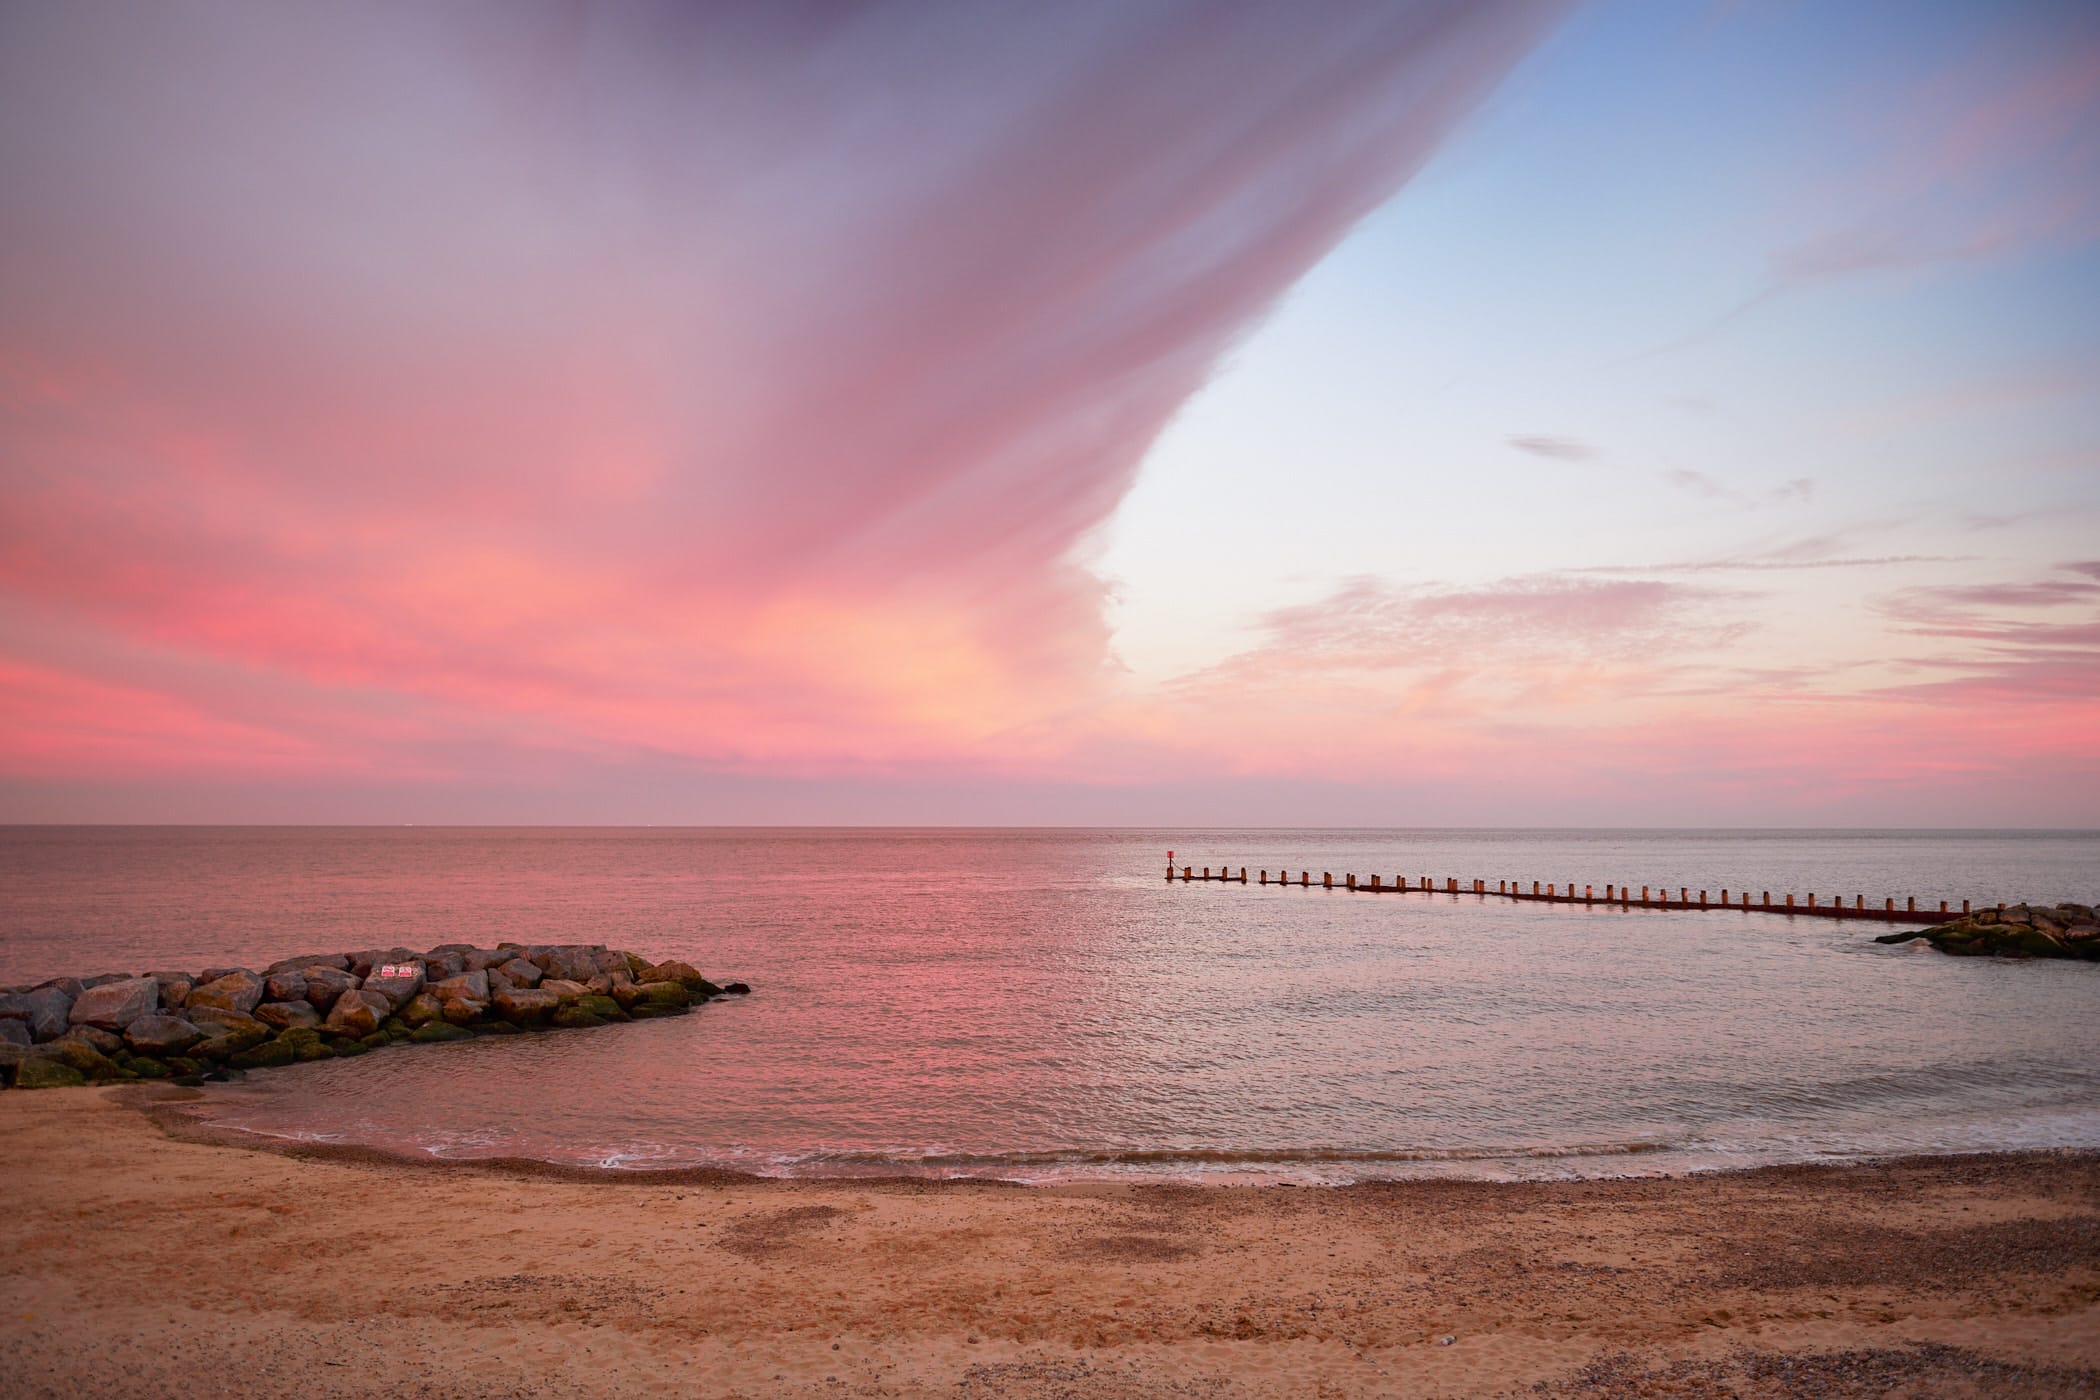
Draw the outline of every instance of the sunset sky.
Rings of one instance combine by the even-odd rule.
[[[2100,5],[1983,0],[1207,3],[959,4],[0,4],[0,821],[2100,826]]]

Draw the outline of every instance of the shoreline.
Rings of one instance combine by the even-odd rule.
[[[1046,1191],[1073,1188],[1183,1188],[1203,1190],[1284,1189],[1334,1191],[1368,1187],[1447,1183],[1505,1187],[1545,1187],[1592,1182],[1677,1181],[1751,1173],[1922,1166],[1945,1161],[2033,1161],[2082,1157],[2100,1165],[2100,1147],[1975,1148],[1933,1152],[1875,1153],[1837,1159],[1728,1164],[1677,1170],[1546,1177],[1400,1176],[1344,1181],[1216,1180],[1185,1176],[1102,1178],[1044,1181],[995,1176],[892,1173],[784,1175],[713,1166],[627,1167],[566,1163],[520,1156],[444,1157],[368,1144],[316,1141],[221,1124],[189,1111],[209,1107],[209,1096],[195,1089],[144,1084],[111,1087],[110,1098],[140,1112],[171,1138],[310,1160],[428,1169],[464,1168],[511,1178],[652,1185],[712,1185],[773,1183],[972,1185]],[[1480,1160],[1504,1160],[1485,1153]]]
[[[124,1393],[178,1396],[288,1387],[310,1396],[575,1394],[1085,1396],[1818,1394],[2100,1395],[2100,1153],[2074,1150],[1745,1168],[1680,1176],[1541,1181],[1409,1180],[1322,1187],[755,1177],[720,1171],[571,1168],[521,1160],[408,1158],[345,1144],[280,1144],[186,1119],[179,1100],[131,1086],[0,1097],[0,1183],[14,1209],[0,1214],[0,1368],[20,1396]]]

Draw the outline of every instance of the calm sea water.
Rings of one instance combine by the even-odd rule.
[[[222,1121],[257,1132],[426,1152],[614,1165],[715,1164],[771,1173],[984,1175],[1036,1180],[1126,1176],[1334,1181],[1384,1176],[1620,1174],[1903,1152],[2100,1144],[2100,965],[1960,959],[1870,942],[1882,926],[1718,912],[1617,912],[1485,900],[1173,883],[1162,879],[1167,849],[1195,865],[1522,880],[1954,900],[2100,899],[2100,833],[1385,831],[1080,831],[0,828],[0,984],[65,973],[264,962],[296,952],[458,941],[601,941],[753,983],[756,993],[669,1022],[411,1049],[260,1074],[208,1092]]]

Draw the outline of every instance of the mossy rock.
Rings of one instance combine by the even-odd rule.
[[[89,1079],[70,1064],[41,1056],[22,1061],[15,1069],[15,1088],[20,1089],[77,1089]]]
[[[408,1037],[416,1043],[435,1043],[475,1039],[474,1031],[440,1020],[426,1022]]]
[[[292,1027],[279,1032],[276,1038],[279,1042],[293,1046],[295,1050],[308,1046],[316,1046],[324,1044],[324,1037],[317,1029],[301,1027]]]
[[[689,1005],[681,1004],[661,1004],[644,1002],[633,1006],[629,1012],[630,1018],[636,1020],[658,1019],[689,1014],[691,1009]]]
[[[405,1038],[414,1030],[397,1015],[390,1015],[382,1021],[379,1027],[379,1031],[397,1038]]]
[[[622,1021],[628,1019],[627,1014],[611,996],[592,994],[579,999],[573,1005],[605,1021]]]
[[[370,1053],[372,1048],[359,1040],[347,1040],[335,1044],[332,1048],[335,1057],[353,1057]]]
[[[392,1043],[392,1037],[383,1031],[376,1031],[371,1034],[361,1038],[357,1043],[363,1045],[367,1050],[383,1048]]]
[[[523,1033],[520,1028],[506,1021],[486,1021],[467,1028],[470,1034],[475,1036],[512,1035]]]
[[[173,1056],[164,1061],[171,1073],[178,1077],[202,1075],[207,1067],[204,1063],[186,1056]]]
[[[337,1053],[335,1049],[325,1044],[314,1043],[294,1047],[294,1059],[300,1063],[306,1063],[335,1058]]]
[[[558,1009],[549,1019],[549,1024],[556,1028],[569,1029],[596,1028],[608,1024],[607,1020],[576,1003],[572,1003]]]
[[[208,1081],[203,1073],[178,1074],[170,1082],[175,1085],[183,1087],[195,1088],[204,1086]]]
[[[37,1050],[38,1057],[56,1062],[79,1073],[85,1077],[102,1078],[121,1076],[124,1072],[115,1062],[83,1042],[75,1040],[59,1040],[46,1043]]]
[[[23,1061],[16,1070],[14,1083],[17,1089],[30,1089],[83,1086],[87,1081],[87,1075],[55,1058],[36,1056]]]
[[[2056,938],[2039,930],[2021,928],[2005,941],[2014,948],[2035,957],[2062,958],[2069,955],[2069,949]]]
[[[163,1079],[171,1077],[173,1072],[168,1065],[156,1059],[141,1056],[133,1058],[127,1068],[141,1079]]]
[[[255,1069],[288,1066],[296,1061],[297,1053],[294,1047],[277,1040],[272,1041],[229,1057],[228,1064],[239,1069]]]

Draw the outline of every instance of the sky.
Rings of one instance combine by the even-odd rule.
[[[2100,9],[2079,2],[1339,0],[1317,7],[1168,0],[1002,8],[971,3],[54,5],[0,1],[0,821],[1285,826],[2100,826]]]

